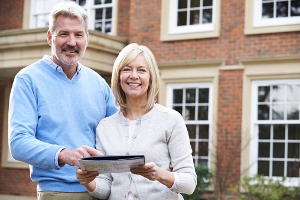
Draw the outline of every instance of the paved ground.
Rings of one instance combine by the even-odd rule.
[[[19,196],[5,195],[0,195],[0,200],[36,200],[36,197],[23,196]]]

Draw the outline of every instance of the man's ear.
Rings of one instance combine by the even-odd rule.
[[[87,42],[86,46],[88,46],[89,40],[89,32],[87,32]]]
[[[47,32],[47,42],[50,47],[52,43],[52,34],[49,29]]]

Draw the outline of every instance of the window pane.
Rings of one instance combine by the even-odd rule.
[[[105,0],[105,4],[113,3],[112,2],[112,0]]]
[[[198,7],[200,7],[200,0],[191,0],[191,8]]]
[[[300,143],[296,144],[298,143],[289,143],[288,146],[288,158],[293,158],[300,159],[300,155],[299,151],[300,147]]]
[[[208,156],[208,142],[199,142],[199,156]]]
[[[300,165],[299,167],[299,163],[298,161],[294,161],[292,162],[288,162],[287,165],[287,177],[300,177],[299,174],[300,174],[299,169]]]
[[[213,1],[211,0],[203,0],[203,6],[212,6]]]
[[[295,101],[300,100],[300,86],[298,85],[287,85],[287,101]],[[300,10],[300,7],[299,8]]]
[[[209,101],[209,89],[205,88],[206,89],[200,89],[198,90],[199,94],[198,101],[199,99],[199,103],[208,103]]]
[[[199,125],[200,132],[199,130],[200,134],[200,137],[198,138],[203,139],[209,139],[209,126],[207,125]]]
[[[284,176],[284,162],[277,161],[273,161],[273,172],[272,176],[276,176],[280,177]]]
[[[285,144],[283,143],[274,143],[273,146],[273,158],[284,158],[285,152]]]
[[[187,25],[187,12],[185,11],[181,12],[178,12],[178,19],[177,26],[183,26]]]
[[[196,137],[196,125],[186,125],[187,127],[187,131],[188,129],[190,139],[195,139]]]
[[[269,86],[265,86],[263,87],[258,87],[258,102],[269,102],[270,100],[270,88]]]
[[[86,5],[86,0],[79,0],[78,4],[83,7]]]
[[[284,105],[282,104],[275,104],[273,105],[272,114],[272,119],[275,120],[283,120],[284,118]]]
[[[288,146],[288,158],[293,158],[300,159],[299,148],[300,150],[300,143],[296,144],[298,143],[289,143]]]
[[[262,17],[265,18],[273,18],[274,3],[263,3],[262,6]]]
[[[195,107],[193,106],[186,106],[185,109],[185,120],[195,120]]]
[[[186,89],[186,103],[195,103],[196,101],[196,89],[192,88],[194,89]]]
[[[258,108],[258,120],[269,120],[269,106],[267,105],[259,105]]]
[[[274,85],[272,88],[272,102],[283,102],[284,100],[285,95],[286,97],[284,90],[285,92],[285,85]]]
[[[273,127],[274,139],[285,139],[285,125],[281,124],[277,125],[275,124]]]
[[[296,120],[300,119],[299,114],[299,105],[297,104],[290,104],[288,105],[287,106],[287,119],[290,120]]]
[[[285,2],[278,2],[276,3],[277,7],[276,11],[277,13],[276,12],[276,17],[288,17],[288,3],[287,1]]]
[[[292,0],[291,3],[291,16],[300,16],[300,0]]]
[[[173,92],[173,103],[182,103],[183,101],[183,90],[181,89],[174,89]]]
[[[106,8],[106,11],[105,16],[106,20],[109,19],[113,18],[112,17],[112,7],[108,8]]]
[[[300,140],[300,124],[290,124],[292,125],[288,125],[288,139],[291,140]]]
[[[208,120],[208,106],[199,106],[198,109],[198,120]]]
[[[190,25],[192,25],[199,24],[200,12],[199,10],[193,10],[195,11],[191,11],[190,16]]]
[[[96,22],[95,25],[95,29],[101,31],[102,33],[102,22]]]
[[[259,139],[270,139],[270,125],[259,125]]]
[[[106,33],[111,32],[112,25],[111,24],[112,22],[111,21],[107,21],[106,23],[105,21],[105,31]]]
[[[203,12],[202,24],[212,23],[212,9],[204,9]]]
[[[102,20],[103,18],[103,10],[101,7],[100,9],[96,9],[95,12],[95,19],[98,20]]]
[[[187,8],[187,0],[178,0],[178,9],[185,8]]]
[[[261,158],[270,158],[270,143],[267,143],[259,142],[258,151],[258,157]]]
[[[102,4],[102,0],[94,0],[94,5],[97,5]]]
[[[265,176],[269,176],[269,162],[267,161],[258,161],[258,174],[261,175]]]

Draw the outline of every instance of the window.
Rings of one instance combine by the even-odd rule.
[[[167,86],[168,96],[168,107],[169,107],[177,111],[182,115],[184,119],[189,133],[193,154],[194,162],[196,166],[201,165],[210,166],[210,154],[211,136],[210,132],[212,119],[211,121],[212,105],[211,95],[212,93],[211,84],[205,84],[203,83],[199,84],[195,84],[190,83],[186,84],[170,84]]]
[[[116,17],[115,16],[115,10],[116,0],[72,0],[87,10],[88,15],[89,19],[89,28],[92,30],[96,30],[100,31],[104,33],[113,34],[115,33],[115,25],[114,21]],[[56,0],[52,1],[42,0],[32,0],[31,9],[31,21],[30,28],[34,28],[47,27],[48,25],[48,16],[53,6],[58,3],[65,0]]]
[[[247,0],[246,7],[246,13],[248,13],[245,18],[246,20],[246,33],[257,32],[273,32],[294,31],[299,30],[300,18],[300,0],[256,0],[250,1],[252,0]]]
[[[251,84],[253,89],[252,94],[253,115],[252,116],[252,132],[251,130],[253,140],[251,141],[251,158],[253,165],[251,169],[252,174],[258,174],[270,177],[285,177],[288,179],[287,184],[290,186],[295,186],[299,183],[300,171],[299,173],[300,151],[300,80],[295,79],[293,80],[279,80],[255,81]]]
[[[52,7],[56,4],[62,1],[63,0],[55,0],[51,1],[43,0],[32,0],[31,3],[31,11],[30,13],[31,17],[30,24],[30,28],[39,28],[46,27],[49,25],[48,20],[48,16],[50,12]]]
[[[169,0],[163,0],[162,7],[162,31],[161,36],[162,40],[175,39],[190,39],[205,37],[215,37],[219,35],[219,18],[220,0],[177,0],[173,1]]]

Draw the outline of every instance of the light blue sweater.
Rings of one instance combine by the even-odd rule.
[[[116,109],[113,95],[109,87],[103,78],[98,74],[92,70],[80,64],[74,76],[70,81],[63,72],[61,67],[57,66],[49,57],[45,56],[44,58],[33,64],[23,69],[16,75],[11,92],[9,110],[9,142],[12,155],[15,159],[30,164],[30,174],[31,178],[34,182],[38,182],[38,191],[78,192],[87,191],[78,181],[75,176],[77,167],[66,165],[60,168],[57,162],[57,158],[59,150],[64,147],[71,149],[84,145],[95,147],[95,134],[96,128],[100,120],[115,113]]]

